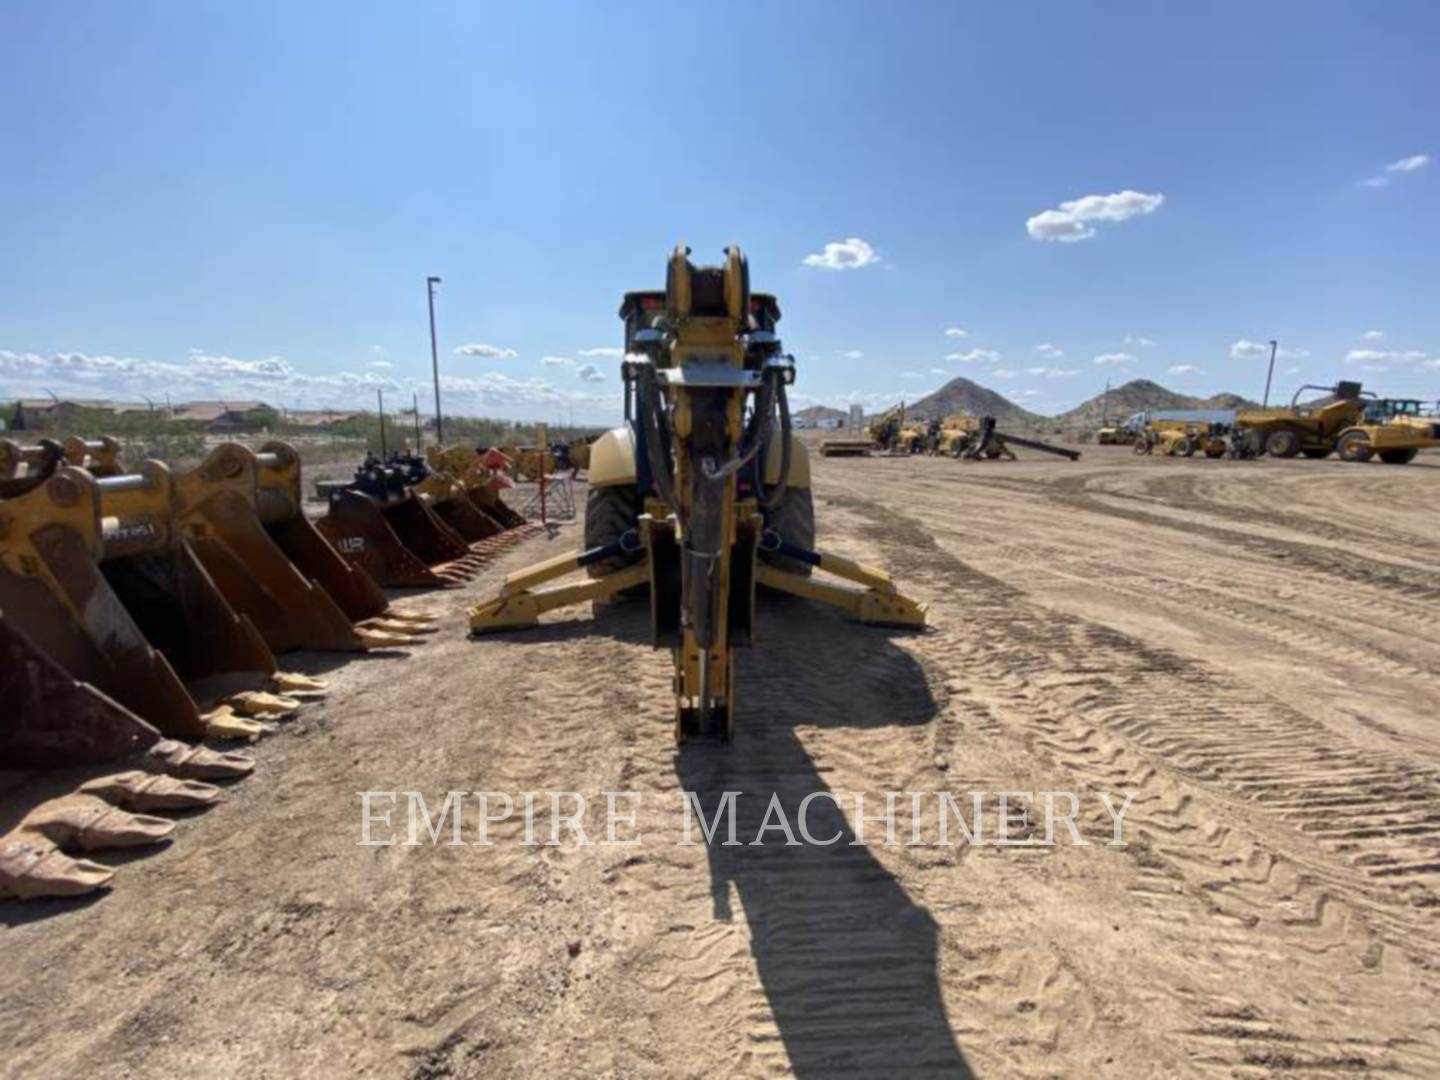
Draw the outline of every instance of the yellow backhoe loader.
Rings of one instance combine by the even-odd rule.
[[[724,265],[695,267],[681,245],[669,259],[665,290],[626,293],[619,313],[625,325],[625,426],[602,436],[592,447],[584,552],[555,558],[509,576],[497,596],[469,611],[472,634],[529,627],[546,611],[649,587],[653,643],[673,650],[676,738],[731,738],[735,729],[735,649],[752,643],[757,585],[838,606],[870,624],[923,626],[924,608],[899,593],[886,573],[813,548],[814,520],[806,450],[791,430],[786,388],[794,379],[794,365],[774,333],[780,310],[774,296],[750,292],[748,265],[739,248],[728,248]],[[539,588],[580,568],[591,574],[588,582]],[[860,585],[855,589],[810,578],[816,568]]]

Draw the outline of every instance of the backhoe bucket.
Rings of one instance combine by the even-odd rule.
[[[257,457],[258,470],[257,511],[267,533],[304,576],[319,583],[353,623],[382,616],[388,608],[388,601],[376,578],[345,559],[303,514],[300,457],[287,443],[273,442],[264,445]]]
[[[399,642],[377,638],[354,626],[342,608],[318,582],[298,569],[267,531],[257,512],[258,462],[254,452],[234,443],[219,446],[198,466],[177,479],[179,513],[188,541],[230,605],[253,622],[270,648],[277,653],[300,648],[329,651],[356,651],[393,645]]]
[[[318,530],[349,563],[365,572],[384,587],[434,588],[463,583],[463,575],[439,574],[404,544],[381,512],[376,500],[359,491],[342,489],[331,493],[328,513],[316,522]]]
[[[0,699],[6,706],[0,717],[0,760],[24,768],[51,768],[116,760],[139,753],[160,740],[160,732],[94,686],[74,679],[36,645],[0,610]]]
[[[9,482],[0,505],[0,608],[38,650],[75,681],[98,689],[166,735],[199,739],[206,734],[205,722],[181,678],[211,683],[216,691],[261,684],[274,670],[273,658],[252,625],[232,611],[185,543],[174,511],[175,493],[169,469],[157,462],[145,462],[138,474],[96,479],[86,471],[65,466],[44,480]]]

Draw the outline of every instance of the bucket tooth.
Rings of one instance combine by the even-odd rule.
[[[301,709],[302,702],[296,699],[262,691],[252,691],[232,695],[223,702],[241,715],[270,720],[286,719],[293,716]]]
[[[114,870],[89,860],[71,858],[46,839],[32,834],[11,834],[0,839],[0,896],[24,899],[80,896],[108,886],[113,879]]]
[[[265,719],[243,716],[228,704],[220,704],[201,715],[206,727],[206,738],[219,741],[244,740],[252,742],[277,730],[275,724]]]
[[[162,740],[149,749],[146,760],[161,772],[182,779],[204,780],[235,779],[249,774],[254,768],[254,759],[242,753],[216,751],[200,746],[192,746],[177,740]]]
[[[299,673],[277,671],[270,680],[271,689],[280,694],[305,699],[323,697],[328,691],[328,683]]]
[[[98,796],[86,794],[73,794],[44,802],[26,815],[19,830],[41,835],[65,852],[92,852],[158,844],[168,839],[176,824],[168,818],[133,813],[116,807]]]
[[[220,789],[214,785],[194,780],[183,780],[163,774],[153,774],[138,770],[132,770],[93,779],[80,786],[79,792],[96,796],[124,809],[139,812],[162,810],[184,810],[208,807],[220,798]]]

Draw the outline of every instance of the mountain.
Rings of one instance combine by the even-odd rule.
[[[793,419],[802,421],[813,427],[821,420],[839,420],[844,421],[848,415],[844,410],[818,405],[814,405],[798,411],[793,414]]]
[[[1044,423],[1045,419],[1018,406],[999,394],[963,377],[956,377],[934,392],[913,403],[906,403],[906,415],[929,419],[957,413],[967,413],[973,415],[993,415],[1001,425],[1017,426]]]
[[[1121,422],[1137,412],[1176,409],[1230,409],[1252,407],[1256,404],[1234,393],[1221,393],[1208,398],[1200,398],[1175,392],[1149,380],[1138,379],[1110,389],[1107,403],[1103,393],[1060,415],[1056,420],[1065,427],[1082,428],[1099,427],[1107,413],[1110,424]]]

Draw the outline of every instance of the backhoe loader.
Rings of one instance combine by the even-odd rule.
[[[735,650],[754,641],[757,585],[838,606],[870,624],[923,626],[925,608],[900,594],[886,573],[815,549],[813,506],[806,449],[792,432],[786,391],[796,372],[774,331],[780,312],[774,296],[750,292],[748,265],[738,247],[728,248],[723,266],[693,266],[683,245],[669,259],[665,290],[626,293],[619,312],[625,326],[625,426],[602,436],[592,447],[583,552],[559,556],[509,576],[496,597],[470,610],[471,634],[535,626],[543,612],[587,601],[604,601],[643,587],[649,590],[652,642],[673,652],[675,738],[731,738],[736,730]],[[585,583],[538,588],[581,568],[591,576]],[[861,585],[858,590],[810,578],[815,568]]]

